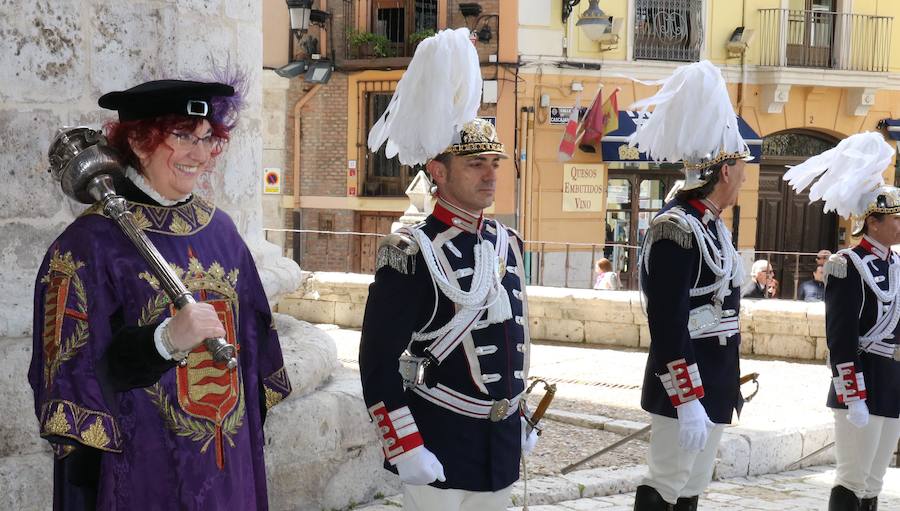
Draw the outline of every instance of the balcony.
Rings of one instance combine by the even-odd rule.
[[[689,62],[699,61],[703,37],[702,0],[635,0],[634,51],[634,60],[655,60]]]
[[[438,22],[438,0],[372,0],[367,3],[344,0],[344,20],[357,19],[356,28],[348,27],[344,45],[344,68],[371,67],[374,62],[378,61],[378,67],[406,67],[419,41],[437,32]],[[368,12],[357,12],[360,8]]]
[[[863,72],[886,73],[889,65],[891,34],[893,17],[875,16],[814,10],[760,9],[761,66],[772,67],[807,68]]]

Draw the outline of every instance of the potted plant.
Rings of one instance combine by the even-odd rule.
[[[391,54],[390,40],[385,36],[368,32],[352,30],[348,32],[347,41],[349,45],[355,52],[357,58],[380,58],[390,56]]]
[[[432,29],[424,29],[411,33],[408,38],[412,51],[414,51],[418,44],[423,40],[436,34],[436,31]]]

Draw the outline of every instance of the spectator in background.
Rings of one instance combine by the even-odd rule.
[[[763,259],[754,262],[751,269],[751,280],[744,285],[742,289],[742,298],[770,298],[768,287],[771,280],[773,280],[774,272],[771,266],[767,260]]]
[[[801,283],[798,292],[798,300],[811,302],[814,301],[822,301],[824,298],[824,290],[825,286],[824,281],[824,266],[821,264],[818,265],[813,273],[813,279]]]
[[[596,275],[594,280],[593,289],[598,290],[618,290],[622,288],[617,274],[613,269],[611,262],[606,258],[600,258],[595,265],[595,271]]]
[[[827,261],[832,254],[831,250],[823,249],[817,253],[816,258],[816,264],[819,266],[824,266]]]
[[[777,298],[780,292],[780,284],[778,280],[774,278],[770,278],[766,286],[766,294],[765,298]]]

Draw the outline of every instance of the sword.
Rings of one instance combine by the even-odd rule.
[[[542,430],[538,425],[546,412],[555,395],[557,389],[556,384],[551,384],[540,378],[536,378],[529,386],[525,392],[525,398],[520,401],[522,407],[526,406],[527,397],[538,383],[543,383],[544,387],[545,393],[534,412],[530,414],[522,413],[532,430],[536,430],[538,435],[542,434]]]
[[[789,471],[800,466],[802,462],[827,450],[834,446],[835,442],[833,441],[829,443],[809,454],[805,456],[786,466],[785,470]]]
[[[55,180],[59,182],[65,194],[77,201],[86,204],[101,203],[105,211],[119,226],[136,248],[148,265],[172,303],[179,309],[196,301],[153,244],[135,223],[124,198],[116,194],[114,186],[114,176],[122,174],[123,164],[118,154],[110,147],[102,133],[85,127],[61,128],[51,144],[48,154],[50,165],[49,171]],[[203,341],[215,361],[226,364],[228,369],[236,368],[235,347],[222,338],[210,338]]]
[[[651,426],[649,425],[641,429],[630,434],[603,448],[599,451],[569,465],[563,468],[561,472],[564,476],[578,467],[595,459],[600,456],[621,446],[635,439],[641,438],[651,431]],[[759,373],[754,372],[741,377],[739,381],[740,385],[750,382],[756,383],[756,387],[749,397],[744,398],[744,402],[749,402],[758,393],[759,387],[758,379]]]

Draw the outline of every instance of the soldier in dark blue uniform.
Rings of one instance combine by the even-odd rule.
[[[746,277],[741,259],[721,218],[722,211],[736,204],[739,191],[745,179],[745,161],[751,156],[740,136],[727,143],[722,131],[702,126],[697,129],[698,140],[684,148],[685,184],[653,219],[643,243],[639,265],[641,288],[645,296],[651,339],[640,405],[651,414],[652,431],[648,456],[648,474],[636,491],[635,511],[697,510],[698,498],[711,481],[717,447],[725,425],[731,422],[734,409],[740,410],[743,401],[739,392],[740,288]],[[669,138],[678,137],[691,118],[675,114],[671,108],[700,95],[708,99],[710,108],[723,112],[726,134],[736,134],[737,123],[720,71],[706,61],[676,69],[679,79],[670,81],[659,94],[655,113],[636,133],[638,147],[652,156],[659,147],[672,147]],[[657,135],[649,138],[640,136],[644,128]],[[678,90],[668,92],[669,84]]]
[[[833,410],[835,421],[836,476],[829,500],[829,511],[876,511],[883,479],[900,435],[900,355],[898,348],[900,313],[900,257],[889,248],[900,241],[900,189],[884,185],[883,172],[891,163],[894,151],[880,133],[867,132],[853,135],[841,141],[836,147],[792,168],[784,176],[799,192],[819,178],[810,190],[810,200],[825,199],[824,212],[834,211],[852,219],[851,234],[862,237],[858,244],[831,256],[825,266],[826,336],[832,377],[827,404]]]
[[[501,510],[507,507],[512,484],[518,479],[521,449],[533,447],[537,435],[523,433],[527,427],[520,410],[527,375],[529,342],[522,241],[513,230],[482,216],[482,210],[493,203],[497,166],[506,155],[492,124],[479,118],[465,125],[450,147],[426,165],[438,189],[438,199],[432,214],[423,222],[390,235],[378,246],[376,279],[370,288],[363,325],[359,360],[365,402],[383,440],[386,468],[398,473],[404,485],[404,509],[439,510]]]

